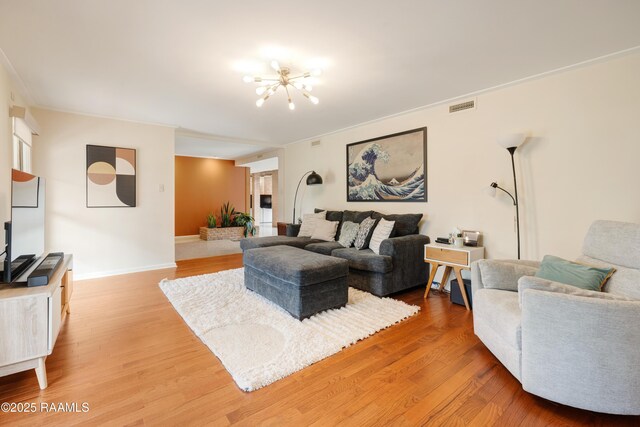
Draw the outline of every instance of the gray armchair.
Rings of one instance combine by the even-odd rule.
[[[613,266],[617,270],[601,292],[587,291],[571,286],[532,277],[536,270],[537,262],[498,261],[484,260],[472,265],[472,283],[474,295],[474,327],[476,334],[521,383],[526,391],[553,401],[582,409],[615,414],[640,415],[640,299],[640,225],[609,221],[596,221],[587,233],[579,261],[599,266]]]

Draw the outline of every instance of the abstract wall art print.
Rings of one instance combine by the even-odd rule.
[[[88,208],[107,207],[136,207],[136,149],[91,145],[86,145],[86,202]]]
[[[347,202],[427,202],[426,176],[427,164],[426,158],[427,148],[427,127],[416,129],[359,142],[347,144]]]

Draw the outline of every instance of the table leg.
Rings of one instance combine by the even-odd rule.
[[[38,364],[35,370],[38,382],[41,389],[46,389],[48,385],[47,380],[47,376],[45,362],[45,358],[43,357],[38,359]]]
[[[429,278],[426,287],[425,293],[423,298],[428,298],[429,292],[433,283],[439,264],[431,262],[429,262],[431,271],[430,272]]]
[[[457,279],[461,294],[463,298],[465,306],[467,310],[470,310],[470,308],[464,284],[461,273],[461,269],[460,267],[456,267],[454,268],[455,274]]]
[[[441,293],[444,288],[445,287],[450,275],[452,268],[451,266],[446,266],[440,283],[439,290]]]

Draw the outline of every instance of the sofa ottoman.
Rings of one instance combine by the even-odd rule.
[[[348,300],[348,289],[347,278],[349,269],[348,260],[327,256],[290,246],[274,246],[247,250],[243,253],[245,286],[283,308],[296,318],[302,320],[322,311],[345,306]]]

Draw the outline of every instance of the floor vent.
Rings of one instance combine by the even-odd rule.
[[[461,111],[475,108],[475,102],[473,99],[472,101],[468,101],[457,104],[451,105],[449,107],[449,113],[453,113]]]

